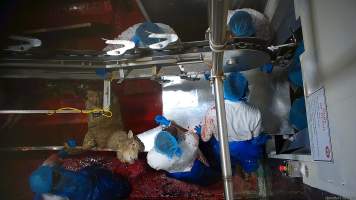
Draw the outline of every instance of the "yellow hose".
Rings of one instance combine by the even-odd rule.
[[[97,109],[83,110],[71,107],[65,107],[57,109],[52,112],[49,111],[47,114],[49,115],[53,115],[57,113],[58,111],[69,110],[78,111],[76,112],[86,114],[97,113],[101,113],[102,115],[103,116],[108,118],[112,117],[112,112],[109,110],[99,109],[99,108]]]

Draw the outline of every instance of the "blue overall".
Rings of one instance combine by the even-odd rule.
[[[96,167],[87,167],[78,171],[73,171],[67,170],[61,167],[54,167],[53,170],[54,174],[58,173],[60,177],[58,183],[54,183],[52,189],[49,193],[56,195],[69,198],[71,200],[113,200],[127,198],[130,193],[131,189],[128,181],[124,178],[118,175],[112,173],[108,170]],[[35,199],[41,199],[41,194],[37,193]]]
[[[206,186],[217,182],[220,178],[220,173],[216,171],[215,171],[210,167],[208,167],[198,160],[195,160],[195,161],[191,170],[187,172],[185,172],[167,173],[167,176],[183,181],[203,186]]]
[[[235,168],[237,164],[240,164],[245,172],[249,173],[257,170],[259,165],[258,160],[262,158],[263,154],[263,149],[264,145],[270,137],[269,135],[262,134],[256,138],[250,140],[244,141],[233,141],[229,142],[230,155],[232,168]],[[211,147],[212,147],[213,151],[216,161],[220,162],[220,146],[219,142],[213,136],[209,142]],[[220,168],[220,165],[216,165],[216,167]]]

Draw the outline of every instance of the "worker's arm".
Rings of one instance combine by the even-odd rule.
[[[213,135],[214,132],[217,131],[215,124],[216,122],[216,113],[215,108],[213,105],[207,112],[207,113],[204,118],[202,127],[201,132],[201,137],[202,141],[206,142],[210,140]]]
[[[254,138],[258,137],[263,130],[262,129],[262,120],[261,113],[258,109],[255,116],[255,121],[257,122],[255,127],[254,127],[252,135]]]
[[[54,153],[45,160],[42,165],[51,166],[51,167],[56,166],[58,166],[62,164],[63,162],[63,160],[58,153]]]

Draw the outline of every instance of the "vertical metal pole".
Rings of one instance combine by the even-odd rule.
[[[305,96],[309,96],[322,87],[322,83],[319,66],[320,64],[317,53],[316,49],[317,49],[316,45],[315,30],[315,26],[313,18],[313,1],[305,0],[294,1],[294,4],[297,9],[298,14],[299,12],[301,22],[303,29],[302,29],[304,45],[305,50],[301,57],[301,63],[304,91]]]
[[[109,80],[104,80],[103,95],[103,110],[110,110],[111,100],[111,81]]]
[[[229,0],[210,0],[209,4],[209,8],[210,37],[210,46],[212,50],[212,67],[211,72],[214,86],[215,102],[216,109],[219,140],[220,146],[222,175],[223,173],[224,191],[225,199],[229,200],[233,200],[233,193],[232,174],[230,156],[227,133],[226,114],[225,109],[223,89],[223,79],[224,75],[222,67],[223,63],[223,47],[225,42],[226,36],[226,24],[228,4]]]
[[[141,12],[141,13],[144,17],[146,21],[151,22],[150,18],[146,10],[141,1],[142,0],[136,0],[136,2]]]

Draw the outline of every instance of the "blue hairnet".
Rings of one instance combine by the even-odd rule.
[[[152,33],[164,33],[162,29],[157,25],[155,23],[147,22],[143,22],[136,30],[135,35],[133,38],[135,44],[139,42],[138,41],[142,42],[143,45],[147,45],[147,46],[152,44],[157,43],[161,41],[161,39],[155,38],[149,38],[148,36]]]
[[[52,189],[53,169],[52,167],[46,166],[41,166],[33,172],[30,177],[29,180],[31,190],[36,193],[49,193]]]
[[[156,137],[154,144],[155,149],[160,153],[161,153],[171,158],[176,155],[177,156],[179,157],[182,154],[181,149],[177,140],[173,135],[166,131],[161,131]]]
[[[235,101],[234,102],[243,100],[246,98],[246,94],[248,90],[248,82],[246,78],[239,72],[233,72],[228,75],[228,76],[224,81],[224,98],[231,101]]]
[[[293,127],[298,130],[301,130],[307,127],[307,119],[306,115],[305,102],[304,97],[302,97],[295,100],[294,101],[291,107],[291,109],[289,115],[289,120]]]
[[[254,26],[253,24],[252,17],[247,12],[243,11],[237,11],[230,19],[229,23],[228,23],[230,31],[232,32],[235,37],[250,37],[254,35],[256,31]]]

